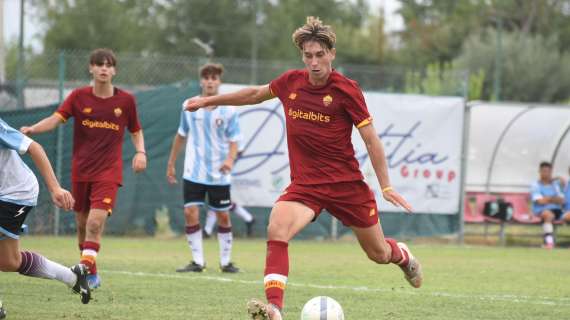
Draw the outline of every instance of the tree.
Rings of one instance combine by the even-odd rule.
[[[399,12],[404,20],[405,28],[401,33],[402,45],[393,56],[398,64],[402,64],[421,69],[432,63],[444,63],[452,61],[460,51],[464,40],[468,35],[478,30],[483,23],[485,7],[481,1],[467,1],[445,0],[433,1],[411,0],[400,0],[401,8]]]
[[[404,93],[435,95],[456,96],[463,96],[467,90],[467,98],[471,100],[480,98],[481,92],[484,75],[482,71],[469,76],[467,80],[464,72],[459,70],[450,63],[443,64],[433,63],[420,72],[416,71],[410,71],[406,72]]]
[[[46,50],[57,49],[78,49],[91,50],[98,47],[107,47],[119,51],[140,51],[148,48],[148,41],[153,38],[155,28],[152,22],[156,6],[153,0],[68,0],[52,1],[46,0],[33,1],[34,10],[40,14],[40,21],[46,25],[46,31],[43,37],[43,45]]]
[[[318,16],[325,24],[332,25],[337,35],[337,58],[340,63],[346,61],[363,63],[380,60],[371,54],[373,46],[382,47],[378,42],[383,41],[382,37],[374,39],[378,32],[383,34],[383,30],[376,29],[382,24],[378,21],[370,21],[367,4],[362,0],[355,1],[323,0],[316,1],[294,0],[271,2],[265,7],[266,23],[260,33],[261,42],[265,44],[261,49],[260,57],[272,59],[277,58],[291,60],[299,60],[299,51],[293,46],[291,36],[294,31],[305,22],[307,16]],[[382,56],[377,51],[375,55]]]
[[[366,20],[367,22],[362,26],[343,26],[337,29],[337,36],[339,39],[340,52],[338,54],[342,62],[357,64],[375,64],[380,65],[385,63],[387,46],[388,40],[384,31],[384,17],[371,15]]]
[[[454,62],[457,67],[475,72],[483,69],[486,75],[493,74],[494,69],[499,67],[502,74],[501,89],[503,100],[534,102],[557,102],[567,100],[570,96],[568,89],[570,85],[570,53],[560,52],[559,40],[555,37],[546,38],[539,35],[530,36],[521,32],[506,33],[503,37],[503,54],[504,58],[501,66],[496,66],[495,30],[489,30],[479,35],[473,35],[467,40],[462,53]],[[492,78],[488,78],[484,81],[483,94],[483,99],[492,99]]]
[[[298,60],[299,54],[290,41],[292,32],[302,24],[309,15],[319,16],[326,24],[333,25],[338,35],[339,52],[337,57],[340,62],[379,63],[383,61],[386,41],[383,30],[383,20],[377,15],[370,14],[365,0],[348,1],[334,0],[317,0],[313,1],[297,0],[280,1],[266,0],[219,0],[215,1],[197,0],[65,0],[59,1],[39,0],[33,3],[35,11],[40,14],[40,21],[47,26],[43,39],[44,49],[73,49],[90,50],[97,47],[109,47],[118,52],[141,52],[147,54],[158,54],[193,56],[205,56],[205,50],[196,44],[196,39],[211,47],[215,56],[248,59],[252,56],[254,40],[258,41],[258,55],[260,59]]]
[[[401,4],[400,13],[404,19],[405,29],[400,34],[403,46],[395,55],[397,63],[422,67],[434,62],[441,63],[450,62],[460,54],[463,43],[470,35],[479,34],[484,30],[502,28],[505,33],[517,32],[526,35],[539,35],[558,38],[558,49],[562,51],[570,51],[570,0],[475,0],[467,1],[445,0],[400,0]]]
[[[249,0],[220,0],[214,1],[192,0],[166,0],[158,2],[157,19],[156,27],[159,35],[150,46],[154,52],[181,55],[204,56],[204,50],[197,45],[193,40],[195,38],[213,47],[215,56],[222,57],[245,58],[250,56],[251,49],[251,27],[254,17],[255,1]]]

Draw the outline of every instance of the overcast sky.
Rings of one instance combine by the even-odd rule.
[[[4,0],[4,17],[0,17],[4,25],[4,42],[17,41],[19,30],[20,0]],[[371,6],[371,10],[375,13],[380,6],[385,7],[386,19],[386,31],[401,30],[403,25],[402,19],[393,13],[399,8],[398,0],[367,0]],[[42,47],[38,38],[39,28],[38,21],[34,19],[33,13],[27,12],[24,26],[25,32],[25,40],[26,45],[31,45],[36,49]]]

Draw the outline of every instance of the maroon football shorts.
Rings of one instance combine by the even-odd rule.
[[[72,194],[75,200],[74,211],[79,212],[87,212],[91,209],[101,209],[106,211],[111,214],[114,206],[119,186],[116,182],[97,181],[92,182],[72,182]]]
[[[289,185],[277,201],[292,201],[302,203],[315,211],[315,220],[324,208],[342,222],[344,226],[354,226],[360,228],[364,228],[376,225],[379,221],[376,203],[374,195],[367,184],[363,181],[350,181],[325,184],[311,185],[301,185],[293,183]]]

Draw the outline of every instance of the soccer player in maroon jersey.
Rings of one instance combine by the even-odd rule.
[[[75,206],[78,241],[81,252],[81,262],[89,268],[89,283],[92,288],[97,288],[100,284],[100,279],[97,273],[96,258],[99,250],[106,219],[112,213],[118,189],[122,182],[122,145],[125,128],[129,131],[136,151],[132,163],[132,168],[137,174],[146,168],[146,156],[143,133],[137,114],[135,97],[129,93],[112,85],[112,79],[116,72],[116,57],[110,49],[96,49],[90,55],[89,70],[93,78],[92,86],[81,87],[72,92],[54,114],[29,127],[23,127],[19,130],[27,135],[37,134],[52,130],[74,116],[72,168],[72,194],[76,201]]]
[[[336,36],[330,26],[324,25],[318,18],[308,17],[307,23],[293,33],[293,41],[301,53],[305,69],[287,71],[267,85],[246,88],[232,93],[209,97],[195,97],[187,101],[186,107],[190,112],[211,105],[251,105],[276,97],[281,100],[285,112],[291,176],[291,183],[278,199],[272,211],[268,227],[268,236],[264,283],[267,303],[255,299],[248,302],[248,310],[253,319],[282,320],[281,312],[289,267],[288,250],[288,241],[318,216],[322,209],[326,209],[354,232],[362,248],[371,260],[380,264],[394,263],[402,269],[408,282],[415,288],[420,288],[422,281],[421,265],[405,244],[384,237],[379,221],[374,194],[363,180],[351,141],[352,125],[357,128],[365,144],[385,199],[411,213],[411,206],[391,187],[384,150],[373,124],[361,90],[356,82],[345,77],[332,68],[335,52]]]

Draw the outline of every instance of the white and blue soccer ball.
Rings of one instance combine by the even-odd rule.
[[[344,314],[342,308],[339,303],[335,300],[329,297],[325,296],[319,296],[311,299],[305,304],[302,310],[301,315],[301,320],[344,320]]]

